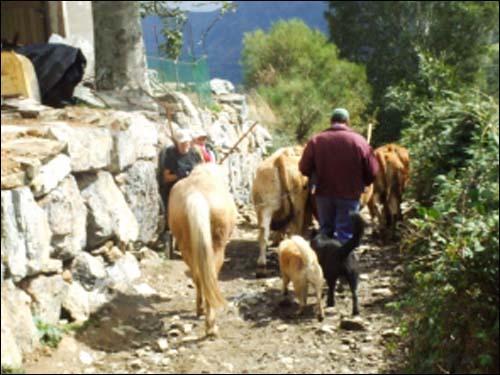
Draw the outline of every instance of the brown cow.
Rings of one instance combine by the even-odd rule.
[[[410,159],[408,150],[405,148],[396,144],[388,144],[378,148],[382,151],[386,153],[391,153],[396,154],[400,161],[403,165],[403,169],[401,170],[402,174],[403,182],[403,191],[409,183],[410,177]]]
[[[258,239],[260,251],[258,261],[259,274],[266,266],[266,250],[270,229],[292,234],[301,234],[310,222],[310,212],[306,212],[309,194],[308,179],[299,171],[298,166],[303,150],[303,146],[297,146],[279,149],[259,165],[252,185],[252,198],[257,216],[259,231]]]
[[[388,229],[402,218],[401,208],[402,196],[405,189],[409,182],[409,176],[410,160],[408,152],[405,148],[394,144],[389,144],[379,147],[374,151],[380,166],[380,170],[373,184],[365,189],[360,201],[362,206],[367,205],[373,218],[377,217],[381,229]],[[382,212],[380,212],[377,206],[378,204],[382,205]]]
[[[197,316],[203,315],[205,306],[206,320],[206,335],[217,335],[217,328],[215,324],[215,309],[224,306],[226,302],[219,289],[217,279],[218,274],[223,264],[225,248],[236,221],[236,207],[228,187],[227,180],[221,168],[217,165],[210,163],[198,165],[188,177],[180,181],[172,188],[169,199],[169,226],[181,252],[184,260],[189,267],[196,287],[196,300]]]

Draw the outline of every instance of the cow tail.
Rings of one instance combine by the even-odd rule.
[[[290,190],[290,184],[285,171],[286,166],[282,163],[282,158],[276,158],[275,166],[278,170],[278,172],[280,183],[283,189],[283,191],[286,196],[290,206],[290,210],[285,218],[281,220],[273,220],[271,223],[271,230],[279,230],[283,228],[291,222],[294,216],[294,211],[295,211],[291,197]]]
[[[214,308],[222,307],[226,305],[226,301],[220,291],[217,280],[217,274],[214,261],[214,253],[211,233],[210,212],[208,203],[205,197],[200,192],[193,192],[188,197],[186,206],[190,232],[191,248],[193,255],[193,276],[199,280],[202,294],[206,299],[208,304]]]

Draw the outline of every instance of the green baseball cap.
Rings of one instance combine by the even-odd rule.
[[[333,120],[331,121],[347,122],[349,121],[349,113],[346,109],[342,108],[337,108],[333,110],[331,118]]]

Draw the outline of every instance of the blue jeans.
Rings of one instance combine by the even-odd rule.
[[[316,196],[316,202],[320,225],[320,232],[328,236],[337,239],[342,243],[344,243],[352,237],[352,221],[350,217],[351,214],[359,212],[360,205],[358,200],[328,197]]]

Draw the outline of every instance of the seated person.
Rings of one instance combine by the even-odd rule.
[[[204,162],[216,162],[215,153],[207,143],[208,135],[205,130],[200,129],[193,132],[194,144],[194,148],[198,153]]]
[[[188,176],[196,165],[202,162],[202,160],[198,153],[193,148],[191,135],[187,129],[179,129],[175,135],[175,143],[164,150],[162,165],[163,186],[164,186],[162,197],[166,208],[168,208],[168,200],[169,192],[176,182]]]

